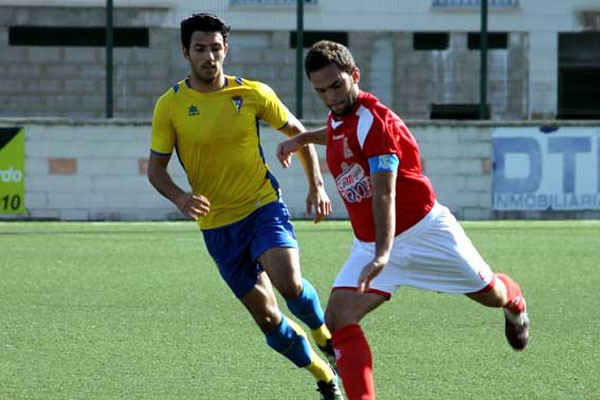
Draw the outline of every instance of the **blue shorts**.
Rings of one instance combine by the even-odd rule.
[[[296,237],[292,225],[289,220],[289,213],[285,204],[281,201],[275,201],[257,209],[243,220],[221,227],[202,231],[207,249],[216,263],[223,278],[237,297],[241,298],[248,294],[258,281],[258,275],[262,270],[262,266],[258,263],[257,258],[266,251],[272,248],[298,248]]]

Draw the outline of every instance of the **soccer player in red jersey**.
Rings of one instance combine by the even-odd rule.
[[[326,128],[301,134],[281,143],[276,154],[284,167],[289,166],[292,153],[311,143],[326,145],[327,164],[348,211],[355,237],[350,256],[336,278],[326,312],[326,322],[332,332],[338,367],[349,400],[375,400],[371,351],[359,323],[363,317],[386,301],[399,286],[411,286],[437,292],[464,294],[485,306],[503,308],[505,319],[505,331],[508,342],[517,351],[526,347],[529,336],[529,324],[524,297],[518,284],[505,274],[494,274],[475,248],[449,210],[437,202],[431,182],[421,171],[418,144],[404,122],[373,95],[359,90],[360,72],[347,48],[335,42],[321,41],[312,46],[305,59],[306,72],[318,95],[330,111]]]

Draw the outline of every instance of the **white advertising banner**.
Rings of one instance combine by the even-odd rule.
[[[600,210],[600,127],[569,127],[557,128],[519,127],[501,127],[493,129],[493,210]]]

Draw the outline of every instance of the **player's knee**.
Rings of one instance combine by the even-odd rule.
[[[333,332],[337,331],[345,326],[358,323],[358,320],[354,314],[349,310],[342,307],[330,307],[328,306],[325,313],[325,322],[329,329]]]
[[[301,295],[302,291],[302,281],[300,280],[289,279],[284,282],[280,283],[277,288],[280,293],[284,299],[289,300],[296,298]]]
[[[335,312],[334,312],[328,308],[327,309],[325,313],[325,322],[330,331],[335,331],[337,327],[337,321],[335,317]]]
[[[256,323],[263,332],[269,332],[274,331],[278,327],[281,322],[281,316],[279,310],[269,310],[269,311],[259,315],[255,315],[254,318]]]

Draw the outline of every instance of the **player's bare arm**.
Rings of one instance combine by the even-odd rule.
[[[306,201],[306,207],[307,215],[311,216],[313,206],[315,210],[314,222],[317,223],[325,219],[331,212],[331,202],[324,188],[324,184],[320,169],[316,152],[313,146],[309,143],[305,143],[297,147],[298,156],[304,168],[309,184],[309,192]],[[293,139],[304,134],[306,130],[302,123],[290,114],[289,120],[286,126],[280,130]],[[291,161],[291,153],[289,153],[287,166]],[[277,152],[279,159],[279,146]]]
[[[288,168],[291,164],[291,158],[292,154],[309,144],[315,144],[326,145],[327,137],[327,127],[323,127],[316,130],[306,131],[278,144],[276,154],[283,168]]]
[[[373,197],[372,206],[376,237],[375,244],[375,257],[363,269],[359,278],[358,289],[363,292],[368,290],[373,279],[381,272],[388,262],[394,238],[395,230],[395,203],[396,181],[396,172],[391,172],[383,171],[375,173],[371,176],[371,181],[373,189]]]
[[[170,155],[159,155],[152,153],[150,155],[147,174],[149,180],[159,193],[174,203],[183,214],[194,220],[206,215],[210,209],[210,202],[204,196],[187,193],[175,184],[167,170],[168,163],[170,159]]]

